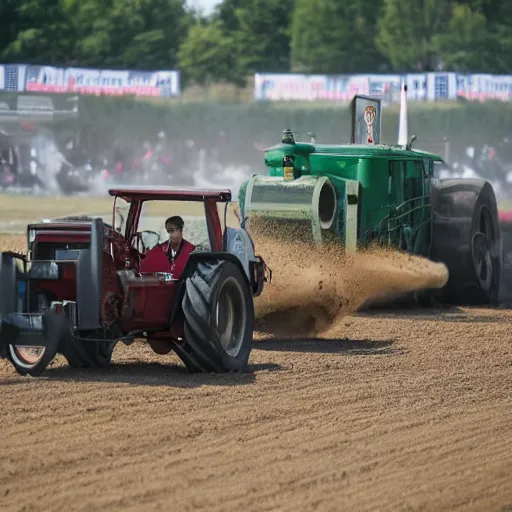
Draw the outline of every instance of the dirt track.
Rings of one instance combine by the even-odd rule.
[[[71,370],[60,356],[40,379],[20,378],[9,364],[0,360],[0,404],[2,411],[0,459],[0,511],[124,510],[206,510],[210,511],[317,510],[480,510],[498,511],[512,502],[512,370],[512,311],[473,309],[430,310],[348,315],[317,339],[307,341],[266,339],[257,335],[247,375],[189,375],[175,356],[157,356],[146,345],[117,346],[111,370]],[[307,261],[310,280],[303,279],[297,292],[306,305],[317,290],[319,272],[333,277],[332,269],[314,270]],[[23,239],[0,238],[2,249],[23,249]],[[289,297],[288,287],[280,286],[270,302]],[[375,290],[379,285],[366,267],[367,280]],[[288,281],[297,283],[298,277],[292,272]],[[356,291],[356,298],[364,296],[364,290]]]
[[[356,315],[348,318],[327,340],[299,341],[256,340],[249,374],[228,376],[190,376],[173,356],[157,356],[143,345],[116,348],[111,371],[70,370],[59,357],[41,380],[19,378],[7,363],[0,363],[0,402],[2,406],[2,448],[0,452],[0,510],[297,510],[498,510],[512,502],[512,444],[511,311],[462,310]]]

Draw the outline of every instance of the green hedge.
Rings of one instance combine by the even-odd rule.
[[[350,116],[348,106],[329,105],[315,106],[289,104],[285,106],[266,102],[234,105],[218,104],[153,102],[128,98],[80,97],[80,115],[78,120],[60,120],[53,123],[57,132],[77,126],[82,136],[81,141],[93,151],[107,150],[117,139],[133,146],[142,144],[144,140],[154,141],[159,130],[166,130],[169,139],[193,139],[205,147],[216,147],[219,130],[225,130],[229,146],[229,159],[234,163],[261,160],[261,156],[253,148],[254,142],[269,145],[279,142],[283,129],[290,127],[295,130],[298,138],[306,139],[308,131],[315,132],[319,142],[331,143],[346,142],[350,139]],[[409,103],[409,134],[415,133],[419,138],[414,146],[435,151],[441,155],[444,147],[438,141],[444,137],[450,141],[452,156],[468,145],[482,143],[495,143],[505,136],[512,134],[512,104],[499,102],[446,104],[419,104]],[[382,133],[384,142],[394,143],[397,139],[398,125],[398,105],[383,109]]]
[[[207,147],[215,147],[219,130],[225,130],[233,158],[243,159],[254,142],[273,144],[279,142],[283,129],[290,127],[295,130],[298,138],[306,139],[308,131],[315,132],[319,142],[332,143],[347,142],[350,138],[350,116],[348,107],[342,108],[329,106],[309,108],[302,105],[296,108],[291,104],[286,108],[268,103],[257,103],[237,105],[211,104],[175,104],[165,105],[141,101],[121,99],[84,98],[81,108],[80,124],[84,131],[96,131],[101,142],[108,143],[116,138],[141,141],[154,139],[159,130],[165,130],[171,139],[192,138]],[[418,135],[416,146],[441,152],[442,145],[438,141],[445,137],[449,140],[452,153],[456,153],[468,145],[483,143],[496,143],[505,136],[512,135],[512,105],[500,102],[490,102],[483,104],[473,103],[416,105],[409,103],[409,133]],[[399,114],[397,106],[383,109],[382,134],[384,142],[395,143],[397,139]]]

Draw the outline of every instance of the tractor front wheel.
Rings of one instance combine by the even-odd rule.
[[[182,304],[185,320],[185,336],[183,344],[176,344],[176,352],[191,372],[218,372],[241,371],[246,368],[252,347],[254,318],[254,309],[252,291],[245,276],[238,266],[230,261],[217,261],[211,262],[200,262],[193,275],[186,280],[186,290]]]

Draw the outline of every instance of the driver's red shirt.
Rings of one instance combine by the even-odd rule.
[[[147,252],[145,258],[140,260],[140,272],[165,272],[173,274],[173,278],[178,279],[181,277],[187,263],[190,253],[195,250],[195,246],[183,238],[182,242],[173,260],[168,252],[169,243],[165,242],[156,246]]]

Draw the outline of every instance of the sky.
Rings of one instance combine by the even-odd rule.
[[[187,3],[192,6],[196,5],[201,8],[204,12],[204,14],[208,14],[213,10],[214,6],[221,2],[221,0],[187,0]]]

